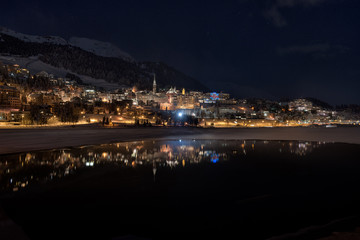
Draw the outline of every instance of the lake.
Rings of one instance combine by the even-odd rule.
[[[360,145],[352,144],[297,141],[225,140],[161,140],[128,142],[42,151],[27,152],[19,154],[0,155],[0,205],[10,218],[19,225],[30,239],[185,239],[193,237],[225,239],[229,236],[239,239],[313,239],[328,235],[334,231],[350,231],[359,224],[360,203]]]

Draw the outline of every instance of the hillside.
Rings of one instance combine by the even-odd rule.
[[[90,77],[96,79],[103,79],[110,83],[129,86],[136,86],[140,89],[148,89],[152,87],[153,74],[156,74],[157,83],[159,87],[177,86],[179,88],[185,87],[186,89],[207,90],[205,86],[196,80],[163,63],[129,61],[128,59],[116,57],[108,57],[96,55],[95,53],[100,54],[99,52],[89,51],[84,50],[84,45],[82,44],[82,48],[70,44],[66,44],[57,37],[51,37],[54,41],[44,41],[50,37],[39,37],[17,33],[13,31],[8,30],[6,31],[0,31],[0,55],[28,57],[38,56],[39,60],[54,67],[67,70],[70,72]],[[100,45],[99,50],[106,51],[106,45]],[[91,45],[97,43],[95,40],[86,41]],[[81,39],[81,43],[87,42]]]
[[[80,48],[88,52],[94,53],[96,55],[105,57],[109,57],[120,58],[127,61],[134,61],[134,59],[127,53],[123,51],[116,46],[112,44],[107,42],[103,42],[87,38],[71,37],[69,40],[69,44]]]

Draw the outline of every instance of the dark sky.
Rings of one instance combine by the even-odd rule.
[[[261,0],[215,1],[169,1],[146,0],[116,1],[96,0],[78,1],[44,1],[18,0],[1,3],[0,25],[24,33],[40,35],[58,35],[67,39],[72,36],[85,37],[111,42],[115,44],[138,60],[162,61],[201,81],[213,90],[229,92],[238,97],[262,97],[276,99],[280,97],[315,97],[333,104],[348,103],[360,103],[360,0]]]

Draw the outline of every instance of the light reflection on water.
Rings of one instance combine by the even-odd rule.
[[[320,142],[288,141],[227,141],[203,140],[199,141],[191,140],[181,140],[177,141],[146,141],[126,142],[110,144],[105,144],[97,146],[86,146],[70,149],[59,149],[47,151],[40,151],[0,156],[0,187],[2,192],[11,191],[18,191],[27,187],[32,183],[39,182],[45,182],[62,178],[75,173],[81,169],[105,166],[137,168],[144,166],[151,166],[155,181],[156,174],[159,168],[167,167],[171,168],[182,167],[186,167],[192,164],[214,164],[232,159],[246,159],[247,154],[251,154],[260,153],[266,149],[276,150],[277,154],[289,154],[301,157],[312,152],[312,150],[326,143]]]

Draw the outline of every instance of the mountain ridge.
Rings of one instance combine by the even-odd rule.
[[[25,57],[38,56],[39,60],[54,67],[66,69],[74,73],[91,77],[97,79],[103,79],[111,83],[117,83],[120,85],[125,85],[130,87],[135,86],[139,89],[147,89],[151,88],[153,79],[153,74],[156,74],[157,83],[159,87],[178,86],[176,87],[196,90],[208,90],[208,88],[198,81],[175,69],[161,62],[156,62],[145,61],[143,62],[115,57],[107,57],[98,55],[92,51],[87,51],[80,47],[69,44],[65,44],[62,40],[67,41],[62,38],[53,36],[45,37],[23,34],[10,30],[4,31],[4,28],[0,28],[0,54],[10,55],[15,55]],[[92,43],[100,41],[90,39]]]
[[[68,45],[75,46],[99,56],[120,58],[127,61],[134,61],[134,58],[129,54],[123,51],[113,44],[112,43],[96,40],[83,37],[76,37],[74,36],[69,38],[69,40],[65,40],[64,38],[57,36],[45,36],[25,34],[0,26],[0,33],[2,33],[16,38],[25,42],[42,43],[54,44],[63,45]]]
[[[26,34],[22,33],[0,26],[0,33],[2,33],[19,39],[26,42],[46,43],[49,43],[63,45],[67,45],[68,43],[68,41],[63,38],[56,36],[42,36]]]

